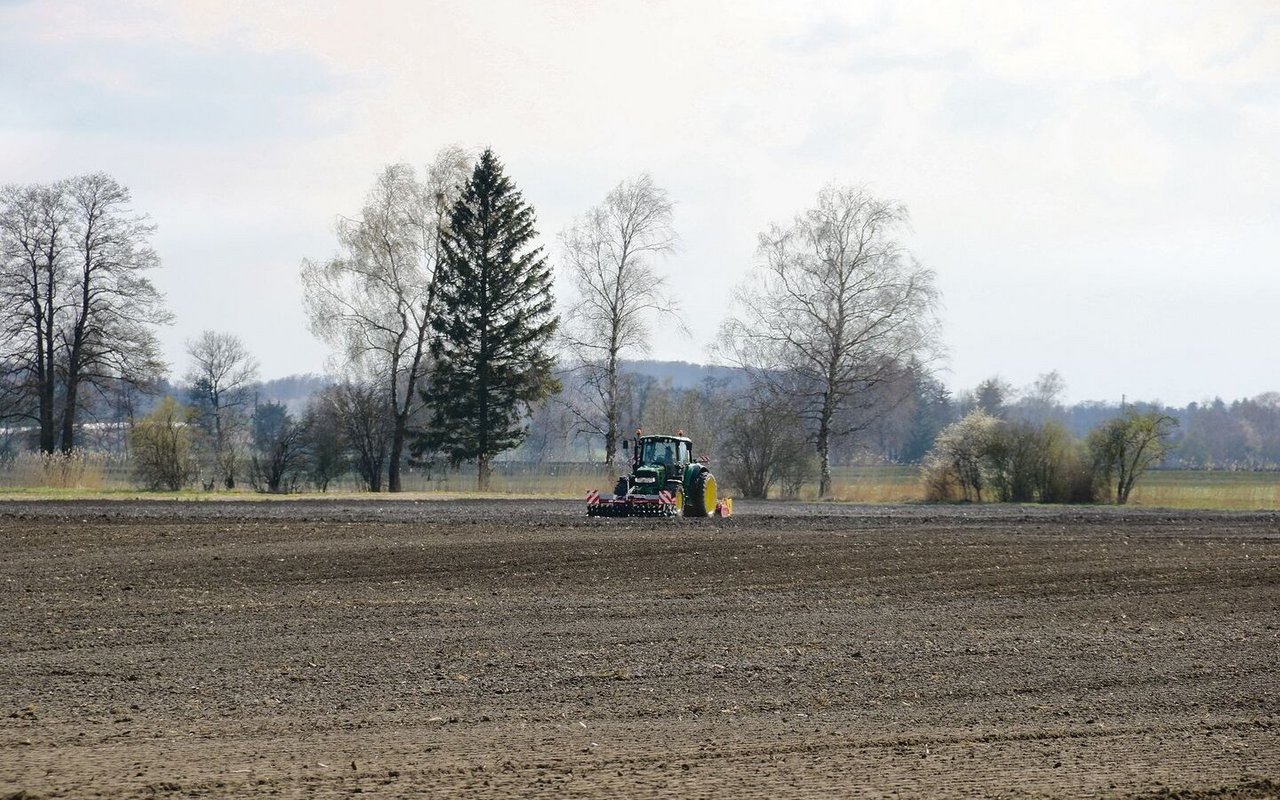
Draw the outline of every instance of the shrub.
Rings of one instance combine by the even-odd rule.
[[[1093,502],[1097,496],[1097,483],[1092,461],[1083,446],[1072,439],[1061,425],[1052,421],[1037,425],[1028,421],[1009,422],[997,419],[980,410],[976,410],[940,434],[922,469],[926,499],[934,503],[961,500],[982,502],[984,490],[991,490],[996,500],[1003,502]]]
[[[1123,415],[1104,422],[1092,431],[1088,438],[1088,446],[1093,459],[1093,465],[1108,498],[1114,496],[1116,504],[1126,504],[1134,484],[1143,473],[1163,459],[1172,448],[1172,436],[1179,423],[1170,416],[1154,411],[1141,413],[1130,407]]]
[[[130,435],[135,479],[144,489],[178,491],[185,487],[197,474],[198,466],[192,454],[192,433],[190,427],[194,411],[178,404],[172,397],[166,397],[148,416],[136,423]]]

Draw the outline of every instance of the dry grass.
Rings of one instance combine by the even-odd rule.
[[[107,489],[108,458],[100,454],[74,451],[70,454],[25,452],[18,454],[0,470],[0,484],[7,488],[26,489],[99,490]]]
[[[306,498],[385,499],[388,495],[364,492],[351,480],[340,481],[326,493],[311,492],[291,495],[265,495],[248,490],[203,492],[197,489],[178,492],[157,493],[137,491],[129,482],[127,466],[96,454],[74,454],[70,458],[26,453],[0,469],[0,499],[166,499],[196,501],[244,500],[282,500]],[[1133,506],[1218,510],[1280,510],[1280,473],[1177,471],[1158,471],[1142,476],[1129,501]],[[494,474],[489,492],[476,492],[474,472],[454,472],[428,479],[419,474],[406,474],[401,499],[442,500],[457,498],[519,498],[582,499],[591,490],[610,491],[617,476],[590,465],[560,465],[508,475]],[[832,502],[879,504],[919,503],[925,498],[918,468],[912,467],[847,467],[834,470]],[[816,500],[816,484],[803,488],[799,500]],[[720,493],[735,496],[734,491],[722,486]]]
[[[924,490],[919,469],[915,467],[849,467],[833,469],[831,500],[839,502],[885,504],[920,502],[924,501]],[[801,499],[816,500],[818,488],[814,485],[805,488],[801,493]]]

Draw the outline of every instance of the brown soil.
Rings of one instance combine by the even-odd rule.
[[[1274,797],[1280,794],[1280,525],[1275,515],[1072,510],[738,505],[734,520],[588,520],[573,503],[302,503],[0,503],[0,704],[0,798],[193,796],[582,797],[1053,796]]]

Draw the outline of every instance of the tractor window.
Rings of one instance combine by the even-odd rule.
[[[690,459],[690,449],[688,443],[670,440],[648,440],[643,443],[643,449],[641,454],[640,463],[655,464],[665,464],[688,463]]]
[[[659,456],[659,443],[653,440],[644,442],[643,451],[640,461],[642,463],[650,464],[657,463]]]

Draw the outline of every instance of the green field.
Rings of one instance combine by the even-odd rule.
[[[1280,472],[1247,472],[1164,470],[1147,473],[1139,480],[1130,498],[1130,505],[1144,507],[1160,507],[1190,509],[1242,510],[1280,510]],[[909,467],[840,468],[834,472],[834,495],[837,500],[852,502],[923,502],[923,494],[917,469]],[[803,496],[811,500],[815,492],[811,487]]]

